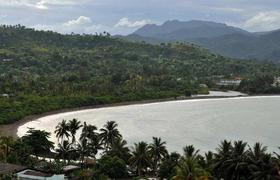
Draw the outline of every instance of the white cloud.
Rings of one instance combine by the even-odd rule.
[[[92,24],[92,20],[88,17],[85,16],[81,16],[76,19],[72,20],[71,20],[63,24],[64,26],[71,27],[83,26],[87,26],[91,24]]]
[[[214,10],[221,11],[231,13],[240,13],[246,11],[243,9],[239,8],[225,7],[212,7],[214,8],[210,8]]]
[[[266,31],[280,28],[280,11],[267,11],[265,12],[260,12],[251,18],[246,21],[243,26],[248,29],[250,30],[261,31]]]
[[[116,23],[115,27],[122,27],[135,28],[144,26],[144,25],[152,23],[152,21],[150,20],[143,20],[135,21],[131,21],[126,17],[122,18],[121,18],[117,24]]]
[[[73,5],[78,4],[83,2],[87,2],[89,0],[79,0],[81,1],[73,0],[0,0],[0,7],[26,7],[38,9],[48,9],[50,5]]]
[[[102,32],[106,29],[108,29],[109,28],[102,26],[104,25],[97,24],[93,24],[92,20],[88,17],[84,16],[81,16],[76,19],[67,21],[68,22],[60,23],[59,23],[52,25],[38,24],[31,27],[38,30],[50,30],[62,33],[70,33],[74,32],[77,33],[82,33],[93,34],[97,32]]]

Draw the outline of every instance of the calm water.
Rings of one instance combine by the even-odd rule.
[[[151,142],[153,136],[162,137],[167,143],[168,150],[182,152],[183,146],[192,144],[203,151],[214,150],[219,142],[224,139],[235,140],[243,139],[251,144],[258,141],[262,142],[269,147],[269,151],[277,151],[277,147],[280,146],[280,96],[272,97],[246,97],[238,98],[216,99],[192,100],[166,102],[147,104],[112,107],[79,111],[59,114],[48,116],[25,124],[18,129],[18,135],[21,136],[25,134],[29,127],[53,132],[57,124],[63,119],[68,119],[77,118],[81,121],[96,125],[100,129],[106,121],[113,120],[119,124],[119,129],[130,146],[135,142],[143,140],[147,142]],[[54,134],[51,139],[56,142]]]

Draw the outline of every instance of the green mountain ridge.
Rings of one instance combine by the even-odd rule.
[[[184,22],[175,20],[173,21],[168,21],[161,25],[147,25],[139,29],[132,34],[121,38],[136,42],[146,41],[145,42],[154,44],[163,43],[186,42],[194,43],[202,47],[210,50],[211,52],[234,58],[247,59],[270,60],[276,62],[280,62],[280,30],[276,30],[268,32],[262,32],[252,33],[235,27],[229,26],[225,24],[205,21],[190,21]]]

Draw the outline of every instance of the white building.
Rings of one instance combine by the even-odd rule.
[[[239,80],[219,80],[221,81],[217,83],[217,85],[224,86],[239,86],[241,82],[241,80],[237,79]]]
[[[22,171],[21,171],[17,173],[16,174],[18,180],[64,180],[65,178],[65,176],[63,175],[53,175],[45,173],[42,172],[29,169],[27,169]]]

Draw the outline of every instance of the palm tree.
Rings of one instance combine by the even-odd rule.
[[[271,155],[272,154],[263,154],[259,159],[257,165],[256,163],[252,164],[249,165],[249,169],[251,173],[250,179],[255,180],[279,180],[280,178],[279,171],[279,167],[277,163],[277,162],[274,161]]]
[[[186,157],[189,158],[187,157],[192,157],[196,158],[198,156],[199,150],[196,150],[194,146],[192,145],[188,145],[190,146],[185,146],[183,150]]]
[[[105,151],[108,151],[112,146],[113,142],[117,139],[122,137],[118,129],[117,128],[118,124],[114,121],[108,121],[100,131],[101,131],[100,135],[101,141],[104,145]]]
[[[74,152],[75,154],[75,149],[73,149],[72,145],[69,141],[65,140],[63,142],[58,144],[58,148],[56,150],[57,154],[58,152],[58,157],[64,160],[64,162],[68,161],[69,163],[72,157],[73,159]]]
[[[81,163],[85,163],[84,162],[85,157],[86,157],[90,156],[91,152],[91,148],[88,144],[88,143],[87,139],[84,139],[80,140],[80,142],[77,147],[77,152],[79,155],[81,162]]]
[[[232,150],[230,157],[224,162],[224,167],[226,170],[226,178],[224,179],[229,179],[233,180],[235,179],[239,179],[243,178],[248,179],[249,175],[248,164],[248,160],[247,158],[248,152],[246,149],[247,143],[246,143],[242,141],[235,141]]]
[[[97,128],[96,126],[92,125],[87,125],[87,124],[85,121],[83,127],[82,132],[80,138],[80,142],[86,142],[88,147],[89,148],[90,148],[89,156],[94,158],[96,154],[97,154],[99,149],[102,149],[101,145],[100,140],[99,134],[96,132]]]
[[[91,140],[95,140],[98,139],[98,133],[94,131],[98,130],[97,129],[97,127],[93,125],[87,125],[87,124],[85,121],[84,123],[81,135],[80,136],[80,140],[87,139]]]
[[[153,161],[153,172],[155,173],[157,171],[158,167],[159,164],[163,157],[164,158],[168,153],[168,152],[165,145],[166,143],[167,142],[163,142],[162,143],[161,138],[159,138],[153,137],[153,142],[154,143],[150,144],[149,149],[150,154]]]
[[[137,144],[135,144],[135,147],[133,152],[132,153],[132,157],[130,159],[130,163],[131,167],[136,168],[137,173],[140,177],[141,176],[143,171],[146,171],[149,166],[151,165],[150,161],[150,157],[148,151],[149,150],[148,145],[146,142],[140,142]]]
[[[203,179],[203,178],[207,179],[208,175],[206,171],[199,165],[198,160],[197,158],[193,156],[188,156],[190,157],[182,157],[180,161],[179,162],[177,172],[177,176],[173,179],[184,180],[190,180]]]
[[[263,156],[266,155],[267,147],[262,145],[262,144],[258,142],[252,147],[254,148],[250,147],[248,153],[248,155],[249,161],[254,164],[256,164],[260,161],[261,161]]]
[[[61,120],[63,121],[59,123],[56,127],[55,131],[56,137],[62,141],[64,140],[64,138],[65,136],[68,140],[70,135],[69,132],[69,126],[67,122],[66,124],[66,120]]]
[[[77,131],[82,127],[81,122],[74,118],[75,119],[70,120],[68,124],[69,130],[70,134],[71,132],[72,140],[72,145],[76,140],[75,136]]]
[[[112,147],[107,153],[109,155],[113,157],[116,156],[123,160],[128,164],[129,162],[129,160],[131,156],[129,148],[127,146],[127,141],[122,139],[123,138],[119,138],[117,139],[113,142]]]
[[[214,175],[220,178],[224,178],[226,173],[223,166],[224,166],[225,161],[228,160],[231,154],[232,150],[232,143],[230,141],[224,140],[224,142],[223,140],[217,149],[216,148],[217,153],[215,153],[213,168]]]

